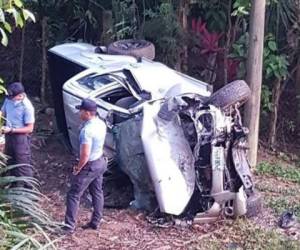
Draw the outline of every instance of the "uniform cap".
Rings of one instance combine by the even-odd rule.
[[[77,108],[75,109],[90,111],[95,111],[97,110],[97,106],[96,102],[90,99],[83,99],[81,103],[81,105],[74,106]]]
[[[7,93],[8,97],[12,98],[20,94],[25,92],[23,84],[20,82],[14,82],[10,84],[9,84],[7,88]]]

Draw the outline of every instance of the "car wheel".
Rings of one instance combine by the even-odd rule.
[[[118,100],[115,104],[116,106],[121,107],[127,109],[133,104],[137,101],[134,97],[130,96],[126,97],[125,97]],[[114,113],[114,117],[113,119],[115,124],[122,122],[122,121],[126,120],[126,118],[119,116],[121,115],[115,114]]]
[[[258,192],[257,191],[253,191],[247,199],[247,211],[246,215],[248,218],[256,216],[261,213],[262,209],[263,203],[262,195]]]
[[[128,55],[133,56],[138,58],[143,57],[145,57],[151,60],[155,59],[155,48],[153,44],[151,42],[144,40],[126,39],[128,40],[121,40],[111,43],[108,47],[108,54],[121,55]]]
[[[239,103],[239,107],[243,104],[249,99],[251,95],[251,91],[249,87],[245,81],[241,80],[236,80],[226,85],[211,95],[210,99],[209,99],[208,103],[221,108],[226,109],[235,104]]]

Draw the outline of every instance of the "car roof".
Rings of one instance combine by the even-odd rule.
[[[211,85],[188,76],[172,69],[162,63],[156,62],[143,58],[139,60],[131,56],[121,55],[114,55],[98,53],[95,53],[96,46],[85,43],[64,43],[66,44],[57,45],[48,51],[84,67],[93,71],[98,74],[103,74],[112,71],[127,69],[130,71],[141,89],[151,93],[153,99],[163,98],[170,88],[174,88],[174,95],[186,93],[196,93],[205,96],[210,96],[212,89]]]
[[[124,65],[128,63],[132,63],[137,61],[137,59],[131,56],[117,55],[111,55],[100,53],[94,53],[97,47],[90,44],[84,43],[66,43],[59,45],[55,46],[50,49],[49,48],[49,52],[57,55],[65,59],[73,62],[86,68],[97,67],[101,66],[102,67],[113,65]]]

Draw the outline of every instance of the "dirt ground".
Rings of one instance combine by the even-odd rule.
[[[78,217],[78,227],[73,235],[63,237],[56,243],[58,249],[81,249],[158,249],[162,250],[171,249],[259,249],[266,243],[261,239],[265,239],[269,243],[269,238],[274,236],[274,245],[267,245],[274,249],[282,249],[287,245],[282,245],[283,239],[296,240],[296,247],[291,249],[300,249],[300,227],[287,230],[279,229],[277,225],[278,218],[274,213],[271,208],[265,205],[263,212],[257,217],[252,219],[243,219],[233,220],[220,218],[218,222],[207,224],[200,224],[173,226],[165,228],[156,226],[149,223],[146,219],[145,214],[125,208],[121,209],[117,209],[105,208],[104,215],[99,231],[87,230],[83,230],[79,227],[88,222],[91,211],[89,207],[83,204],[80,209]],[[33,139],[33,162],[36,169],[36,177],[41,181],[41,189],[47,198],[42,205],[55,221],[63,221],[65,209],[65,197],[69,186],[68,177],[75,159],[67,150],[62,143],[61,136],[53,134],[52,128],[53,124],[49,115],[45,114],[43,124],[38,126],[36,133]],[[272,186],[276,180],[277,185],[293,185],[298,191],[298,196],[300,200],[300,186],[286,182],[280,183],[275,179],[271,177],[266,178],[258,177],[255,181]]]

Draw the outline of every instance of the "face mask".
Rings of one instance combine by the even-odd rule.
[[[21,103],[23,101],[21,100],[13,100],[13,102],[15,106]]]
[[[15,97],[9,98],[13,103],[15,106],[16,106],[22,102],[23,100],[23,98],[20,99],[18,95],[17,99],[13,98]]]
[[[22,102],[22,100],[14,100],[14,102],[13,100],[14,104],[18,104]]]

